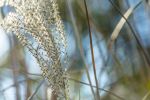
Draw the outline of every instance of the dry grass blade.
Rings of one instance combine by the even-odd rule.
[[[148,91],[142,99],[143,100],[149,100],[147,99],[150,94],[150,91]]]
[[[110,49],[119,35],[120,32],[126,21],[123,17],[122,17],[116,26],[113,32],[112,33],[110,40],[110,44],[109,42],[110,45]],[[132,7],[128,9],[124,15],[127,20],[128,18],[132,13],[133,11],[133,7]]]
[[[132,33],[133,33],[133,37],[134,36],[139,48],[141,49],[144,56],[145,56],[145,60],[146,59],[148,64],[150,65],[150,56],[148,54],[147,49],[146,51],[142,44],[139,36],[139,33],[136,33],[132,27],[132,26],[129,21],[128,21],[124,15],[123,13],[122,15],[122,13],[118,7],[118,6],[113,3],[112,0],[109,0],[110,2],[118,12],[122,17],[123,18],[124,18]],[[142,0],[140,1],[139,2],[133,9],[134,10],[145,0]],[[112,43],[111,42],[110,40],[109,47],[111,48],[112,45],[111,44],[113,44],[113,40]],[[132,12],[133,12],[133,11],[132,10]],[[115,40],[114,39],[114,41],[115,41]]]
[[[122,28],[127,21],[127,20],[130,16],[137,6],[138,5],[142,2],[139,2],[136,6],[132,7],[131,7],[126,11],[124,15],[122,15],[122,17],[116,26],[112,33],[109,44],[109,48],[111,49],[115,41],[119,35],[120,32]],[[112,5],[113,5],[112,1],[110,0],[109,0]]]

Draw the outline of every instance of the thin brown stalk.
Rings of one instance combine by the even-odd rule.
[[[95,100],[96,98],[95,97],[94,90],[92,86],[92,84],[89,73],[87,64],[86,64],[84,55],[83,50],[83,48],[81,44],[82,44],[81,41],[79,34],[78,27],[77,29],[76,22],[74,16],[72,7],[71,6],[71,0],[68,0],[67,2],[68,10],[69,8],[69,13],[71,17],[71,19],[74,29],[76,37],[77,44],[82,58],[84,65],[84,69],[85,67],[87,77],[90,85],[91,86],[91,90]]]
[[[99,88],[98,84],[99,86],[96,74],[96,69],[94,55],[93,45],[92,42],[93,44],[92,38],[92,34],[90,25],[88,11],[86,1],[87,0],[84,0],[84,2],[86,13],[87,20],[89,32],[90,42],[91,53],[92,59],[93,68],[94,74],[95,79],[97,88],[97,99],[100,100],[100,96],[98,88]]]

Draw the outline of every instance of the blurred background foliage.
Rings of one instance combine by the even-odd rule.
[[[92,32],[92,36],[94,53],[96,68],[97,75],[100,91],[101,100],[150,100],[150,64],[149,60],[150,48],[150,17],[150,5],[149,1],[143,0],[127,19],[131,26],[129,24],[125,23],[120,32],[115,42],[111,49],[109,46],[109,42],[111,42],[111,35],[119,21],[123,17],[120,13],[124,14],[129,8],[134,6],[138,4],[141,0],[86,0],[89,16],[90,27]],[[6,34],[4,30],[0,27],[0,100],[27,100],[28,96],[34,100],[52,100],[51,91],[46,82],[43,83],[43,80],[41,76],[41,72],[39,67],[31,53],[21,46],[14,35]],[[57,0],[59,5],[60,14],[65,26],[66,36],[67,34],[69,60],[68,65],[68,75],[70,86],[70,93],[72,100],[92,100],[94,99],[91,91],[86,73],[85,66],[87,66],[93,86],[96,85],[93,71],[92,66],[91,51],[90,47],[89,30],[85,7],[83,0]],[[0,8],[1,15],[0,20],[1,21],[7,13],[14,9],[8,5],[6,5]],[[132,28],[136,34],[138,41],[133,32]],[[112,1],[114,5],[112,5],[110,1]],[[142,47],[139,47],[141,43]],[[140,41],[140,44],[137,42]],[[116,6],[118,9],[117,11]]]

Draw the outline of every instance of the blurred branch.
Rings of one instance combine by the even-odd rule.
[[[24,71],[22,72],[28,73],[28,67],[26,63],[25,62],[24,56],[23,59],[19,62],[22,64],[23,68],[24,69],[20,72]],[[30,92],[30,88],[31,84],[29,80],[26,81],[27,87],[26,85],[27,90],[26,88],[26,93],[27,97],[29,97],[31,93]],[[24,74],[27,79],[28,75],[26,74]],[[21,56],[21,55],[20,54],[20,56]],[[27,99],[27,98],[26,97],[26,99]]]
[[[1,90],[0,91],[0,92],[4,92],[12,87],[14,87],[16,85],[14,84],[11,85]],[[29,79],[24,79],[16,82],[18,83],[19,84],[20,84],[28,80],[33,80],[31,79],[27,78]],[[41,74],[40,76],[42,76]]]
[[[105,92],[109,93],[114,96],[121,100],[125,100],[125,99],[121,97],[110,91],[106,90],[102,88],[97,88],[97,86],[91,86]],[[77,83],[79,83],[85,85],[90,86],[90,84],[77,80],[70,78],[69,79]]]
[[[10,52],[10,56],[11,66],[13,74],[13,77],[14,85],[16,89],[16,99],[19,100],[20,100],[20,93],[19,95],[20,92],[19,85],[17,81],[18,80],[19,68],[18,63],[18,59],[16,55],[17,54],[16,51],[17,53],[17,48],[14,48],[15,45],[18,45],[16,42],[13,34],[12,33],[9,37],[9,42],[11,50]]]
[[[41,74],[37,74],[31,73],[21,72],[24,74],[32,75],[41,77],[42,75]]]
[[[116,97],[120,99],[121,100],[125,100],[125,99],[121,97],[110,91],[106,90],[102,88],[98,88],[98,90],[103,90],[101,91],[107,92]],[[66,76],[67,79],[68,77],[68,79],[77,83],[83,84],[84,85],[91,86],[90,84],[77,80]],[[40,76],[42,77],[43,76],[39,74],[35,74],[29,73],[27,74]],[[91,85],[93,86],[92,87],[96,88],[98,87]]]
[[[28,98],[27,100],[33,100],[34,95],[35,96],[39,89],[41,87],[45,80],[42,80],[37,87],[33,94],[29,97]]]
[[[0,91],[1,92],[3,92],[9,89],[10,89],[10,88],[15,86],[15,84],[13,84],[1,90]],[[18,83],[22,83],[28,80],[26,79],[16,82]]]
[[[4,91],[0,91],[2,96],[3,96],[3,99],[6,100],[4,93]],[[2,88],[2,84],[0,81],[0,88],[1,89]],[[0,76],[0,80],[1,81],[2,81],[1,77]]]

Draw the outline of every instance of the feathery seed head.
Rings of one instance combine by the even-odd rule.
[[[65,35],[64,28],[62,21],[59,15],[58,8],[57,4],[55,0],[9,0],[8,4],[14,7],[16,12],[12,12],[7,15],[2,25],[4,29],[8,32],[12,32],[18,37],[19,41],[22,45],[27,47],[28,49],[37,60],[38,63],[41,68],[43,76],[49,83],[52,88],[53,91],[58,94],[59,93],[63,91],[66,91],[67,83],[67,79],[65,78],[66,72],[63,68],[61,63],[64,59],[64,54],[67,58],[67,54],[66,50],[67,44]]]

